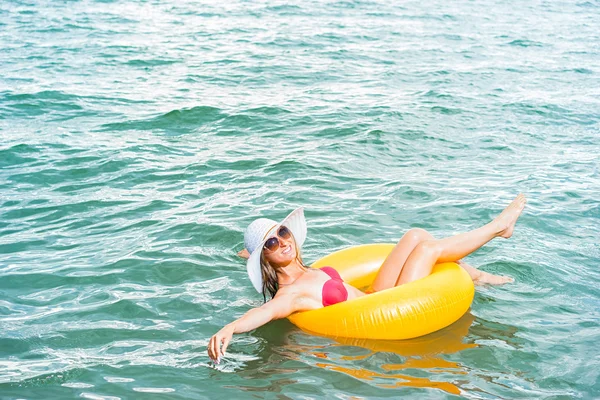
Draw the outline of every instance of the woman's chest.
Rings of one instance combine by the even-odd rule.
[[[314,271],[310,277],[306,277],[300,284],[302,285],[302,292],[306,300],[307,304],[310,304],[312,309],[334,304],[338,302],[346,300],[348,298],[348,294],[353,288],[346,284],[340,279],[334,279],[327,274],[321,271]]]

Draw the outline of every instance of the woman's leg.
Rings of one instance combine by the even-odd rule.
[[[499,236],[509,238],[512,234],[514,226],[526,203],[525,197],[520,193],[502,213],[491,222],[482,227],[466,233],[439,240],[427,240],[419,243],[409,255],[397,281],[395,286],[417,280],[429,275],[434,265],[439,262],[457,261],[476,250],[492,239]]]
[[[507,283],[514,282],[513,278],[505,276],[497,275],[482,271],[474,267],[461,260],[455,262],[462,267],[469,275],[473,281],[475,285],[489,284],[498,285]]]
[[[373,291],[381,291],[395,286],[406,262],[410,254],[418,244],[427,240],[432,240],[436,239],[424,229],[414,228],[406,232],[383,263],[372,285]],[[457,263],[468,272],[475,284],[482,284],[486,283],[493,284],[501,284],[514,281],[512,278],[492,274],[476,269],[465,262],[458,259]]]
[[[405,233],[391,252],[387,257],[381,266],[372,286],[373,291],[379,291],[394,287],[399,277],[403,267],[408,257],[418,244],[427,240],[432,240],[435,238],[425,230],[418,228],[414,228],[409,230]]]

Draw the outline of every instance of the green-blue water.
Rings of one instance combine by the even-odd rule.
[[[596,1],[543,2],[537,1],[359,1],[247,2],[3,0],[0,11],[0,398],[197,398],[350,399],[399,398],[600,398],[600,242],[600,4]],[[282,218],[295,207],[305,205],[309,236],[303,253],[308,262],[349,245],[396,241],[409,227],[424,227],[438,237],[472,229],[492,218],[520,191],[530,200],[511,240],[495,240],[467,260],[489,272],[514,276],[514,285],[479,288],[470,312],[454,326],[419,340],[392,343],[340,342],[303,333],[283,319],[237,337],[219,366],[210,365],[205,348],[211,334],[261,301],[246,277],[244,262],[234,255],[242,248],[243,230],[256,217]]]

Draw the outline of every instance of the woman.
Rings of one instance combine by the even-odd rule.
[[[300,251],[306,237],[306,224],[302,208],[298,208],[280,223],[264,218],[256,219],[245,231],[244,240],[246,249],[237,254],[248,258],[247,269],[251,281],[256,290],[264,296],[265,304],[249,311],[240,318],[227,325],[211,337],[208,346],[208,356],[218,363],[225,352],[234,333],[243,333],[257,328],[272,320],[284,318],[297,311],[312,310],[368,294],[344,282],[333,268],[311,269],[303,263]],[[473,268],[460,260],[495,237],[510,238],[516,222],[526,203],[525,197],[520,193],[501,214],[488,224],[469,232],[438,240],[422,229],[411,229],[402,237],[381,266],[369,292],[376,292],[411,282],[428,276],[437,262],[456,262],[467,271],[476,284],[490,283],[497,284],[512,282],[511,278],[493,275]],[[268,294],[272,300],[265,301]]]

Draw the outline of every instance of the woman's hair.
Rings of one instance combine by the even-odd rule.
[[[263,283],[262,291],[263,297],[265,302],[267,302],[267,292],[272,300],[279,288],[276,271],[265,258],[261,249],[261,255],[260,260]],[[301,252],[299,248],[296,244],[295,237],[294,239],[294,243],[296,246],[296,259],[303,268],[308,269],[309,267],[305,265],[303,261],[301,256]]]

